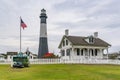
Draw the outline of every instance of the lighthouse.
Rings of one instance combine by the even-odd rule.
[[[47,20],[46,10],[44,9],[41,10],[40,19],[40,31],[39,44],[38,57],[38,58],[42,58],[47,52],[48,54],[48,46],[47,33],[47,22],[46,18]]]

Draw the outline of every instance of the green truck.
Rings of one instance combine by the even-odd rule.
[[[11,67],[16,68],[14,67],[18,68],[29,67],[30,65],[29,59],[27,55],[23,55],[23,53],[21,51],[18,55],[14,56],[13,56],[11,64]]]

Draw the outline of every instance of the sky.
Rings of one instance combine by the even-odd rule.
[[[120,1],[118,0],[0,0],[0,53],[5,53],[11,51],[19,52],[20,40],[19,36],[20,34],[20,16],[22,17],[23,21],[27,24],[27,28],[23,30],[22,31],[22,51],[25,52],[27,48],[33,53],[38,54],[39,37],[40,29],[40,18],[39,18],[41,11],[42,8],[46,9],[47,17],[48,15],[47,22],[48,44],[49,48],[49,52],[53,52],[59,55],[59,51],[58,46],[64,34],[65,29],[69,29],[69,35],[82,36],[88,36],[93,35],[94,32],[98,32],[98,37],[102,39],[112,45],[110,49],[109,50],[110,54],[112,52],[116,52],[120,51]]]

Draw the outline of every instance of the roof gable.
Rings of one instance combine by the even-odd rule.
[[[59,49],[62,45],[62,43],[65,38],[70,42],[72,43],[67,37],[65,34],[62,38],[58,47]]]

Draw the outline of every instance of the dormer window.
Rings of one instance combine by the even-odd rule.
[[[95,37],[91,36],[89,38],[89,43],[92,44],[94,43],[94,38]]]

